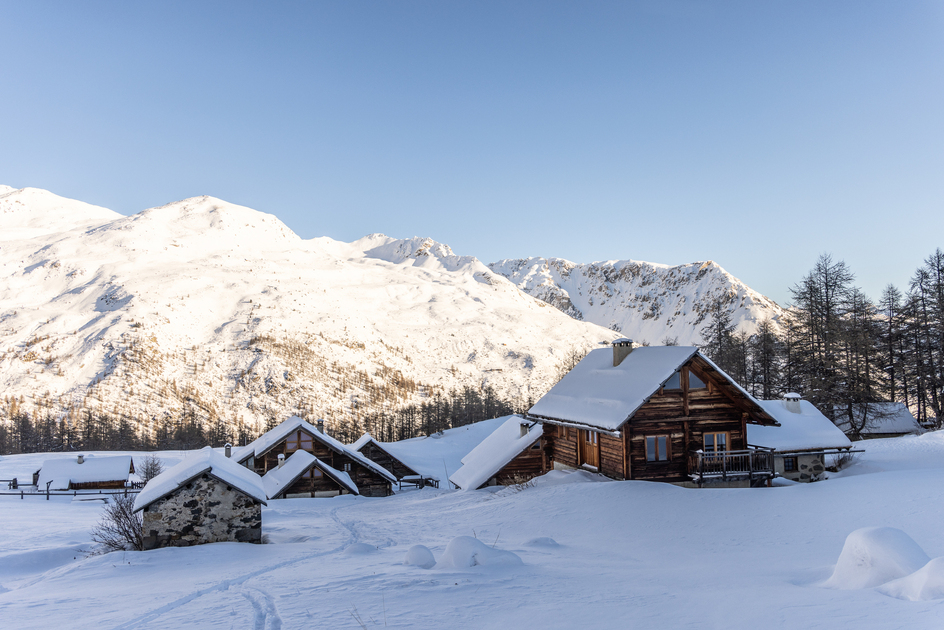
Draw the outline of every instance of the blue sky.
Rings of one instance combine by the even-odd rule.
[[[26,3],[0,0],[0,184],[43,188],[127,214],[202,193],[275,214],[302,237],[328,236],[348,242],[373,231],[398,237],[429,236],[488,262],[507,257],[556,256],[579,262],[627,258],[673,264],[712,259],[756,289],[781,302],[823,251],[847,262],[873,299],[888,282],[902,285],[944,238],[944,10],[942,2],[296,2]]]

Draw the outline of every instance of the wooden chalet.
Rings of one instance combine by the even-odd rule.
[[[472,490],[495,485],[510,485],[524,482],[549,471],[549,462],[545,456],[543,435],[545,427],[541,423],[530,421],[514,414],[461,460],[463,466],[449,477],[449,481],[455,486],[464,490]]]
[[[279,466],[268,471],[262,479],[268,499],[295,498],[306,498],[311,497],[320,498],[337,496],[343,494],[359,494],[358,488],[347,473],[334,469],[306,451],[299,449],[286,459],[282,459]]]
[[[632,341],[625,339],[614,341],[612,349],[593,350],[528,411],[527,418],[544,424],[545,455],[553,468],[585,468],[615,479],[647,480],[699,485],[723,483],[731,485],[764,485],[774,476],[773,454],[768,450],[747,448],[747,426],[751,424],[778,426],[777,421],[748,393],[694,347],[671,346],[635,347]]]
[[[278,467],[280,456],[287,458],[297,451],[306,451],[328,467],[347,474],[355,484],[360,495],[369,497],[386,496],[392,494],[392,484],[397,482],[395,475],[323,432],[323,423],[319,422],[319,429],[299,417],[293,416],[248,445],[235,452],[233,456],[236,462],[254,471],[261,476]]]
[[[379,442],[374,439],[369,433],[365,433],[362,437],[352,444],[350,448],[392,473],[398,480],[407,477],[418,477],[422,475],[393,454]]]

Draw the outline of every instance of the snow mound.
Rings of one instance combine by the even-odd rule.
[[[882,593],[896,598],[913,601],[920,601],[944,599],[944,556],[929,561],[925,566],[908,576],[889,582],[878,589]]]
[[[912,574],[929,562],[929,558],[912,538],[899,529],[884,527],[872,527],[855,530],[847,538],[832,576],[822,585],[828,588],[847,590],[871,588]]]
[[[538,537],[530,540],[525,543],[526,546],[535,547],[543,547],[548,548],[557,547],[561,546],[557,542],[557,541],[550,537]]]
[[[578,483],[588,483],[605,482],[610,480],[601,475],[582,470],[553,470],[541,476],[537,477],[533,480],[535,486],[551,486]]]
[[[377,547],[366,543],[354,543],[345,549],[344,552],[347,555],[360,555],[372,553],[377,551]]]
[[[419,567],[425,569],[431,569],[436,563],[435,559],[430,549],[423,545],[413,545],[407,552],[404,560],[404,564]]]
[[[447,546],[440,560],[437,564],[437,568],[446,568],[463,569],[476,566],[491,565],[523,565],[521,558],[512,552],[495,549],[486,545],[477,539],[469,536],[460,536],[453,539]]]

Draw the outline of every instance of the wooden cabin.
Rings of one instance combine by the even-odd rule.
[[[398,481],[393,474],[325,433],[321,421],[318,429],[298,416],[293,416],[248,445],[234,453],[234,460],[262,476],[279,466],[279,455],[287,458],[297,451],[306,451],[331,468],[348,474],[362,496],[381,497],[392,494],[392,485]]]
[[[450,476],[449,480],[456,487],[465,490],[475,490],[486,486],[503,485],[511,485],[525,482],[550,470],[550,463],[545,455],[543,438],[545,427],[540,423],[528,420],[518,415],[514,415],[509,418],[462,459],[462,467]]]
[[[671,346],[635,347],[631,340],[614,341],[612,349],[593,350],[528,411],[527,418],[543,423],[547,454],[554,468],[583,468],[602,473],[610,478],[661,481],[686,484],[762,485],[773,477],[773,458],[769,450],[747,448],[747,424],[778,425],[775,419],[749,394],[694,347]]]
[[[298,450],[281,462],[280,466],[268,471],[262,479],[268,499],[295,498],[324,498],[347,494],[359,494],[358,488],[347,473],[334,469],[306,451]]]
[[[87,490],[120,489],[125,487],[131,474],[135,473],[132,456],[110,456],[104,457],[79,455],[72,457],[46,460],[35,477],[34,484],[44,491],[48,485],[50,490]]]
[[[408,477],[422,477],[420,473],[399,458],[395,456],[386,448],[372,437],[369,433],[365,433],[362,437],[352,444],[350,448],[392,473],[398,480]]]

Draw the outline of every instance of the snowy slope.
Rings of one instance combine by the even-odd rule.
[[[0,186],[0,242],[56,233],[80,227],[99,224],[119,218],[123,216],[108,209],[61,197],[44,190],[32,188],[15,189],[8,186]]]
[[[696,490],[643,481],[587,483],[589,473],[554,471],[530,487],[466,492],[426,489],[383,498],[344,497],[271,501],[263,511],[263,531],[273,544],[220,543],[196,547],[91,555],[90,531],[104,510],[100,503],[72,501],[72,497],[0,496],[0,620],[19,629],[70,627],[109,628],[419,628],[482,629],[527,628],[683,628],[884,629],[935,630],[941,627],[944,591],[940,588],[944,545],[939,526],[944,518],[944,436],[941,432],[914,437],[866,441],[856,462],[847,470],[819,483],[766,488]],[[451,566],[446,553],[460,537],[473,537],[492,550],[516,555],[521,562]],[[916,562],[897,573],[913,570],[926,556],[932,560],[912,574],[875,587],[876,564],[911,545]],[[865,540],[850,563],[844,550],[866,528],[890,528],[903,533],[891,544]],[[42,455],[0,457],[0,479],[33,466]],[[426,545],[439,564],[428,569],[403,562],[414,545]],[[839,589],[827,581],[839,570],[847,573]]]
[[[538,398],[552,383],[564,358],[574,347],[585,349],[615,337],[614,332],[572,319],[525,294],[472,257],[455,256],[448,247],[427,239],[398,240],[375,234],[350,244],[323,238],[302,240],[274,216],[205,196],[188,199],[126,217],[82,204],[64,205],[41,191],[14,191],[17,207],[4,220],[30,229],[45,224],[59,231],[2,242],[0,249],[0,385],[5,395],[24,396],[28,405],[44,397],[54,409],[89,408],[117,409],[139,418],[178,417],[186,407],[200,416],[245,421],[253,429],[296,413],[333,420],[422,399],[423,395],[465,385],[491,384],[508,398]]]
[[[707,322],[705,318],[718,300],[732,314],[732,322],[740,329],[753,334],[759,321],[769,317],[776,326],[783,310],[773,301],[754,291],[712,261],[671,266],[628,260],[577,264],[558,258],[505,259],[489,265],[492,271],[510,280],[523,291],[554,306],[572,317],[610,328],[638,341],[659,344],[666,338],[676,338],[680,345],[692,345],[701,342],[700,330]]]

